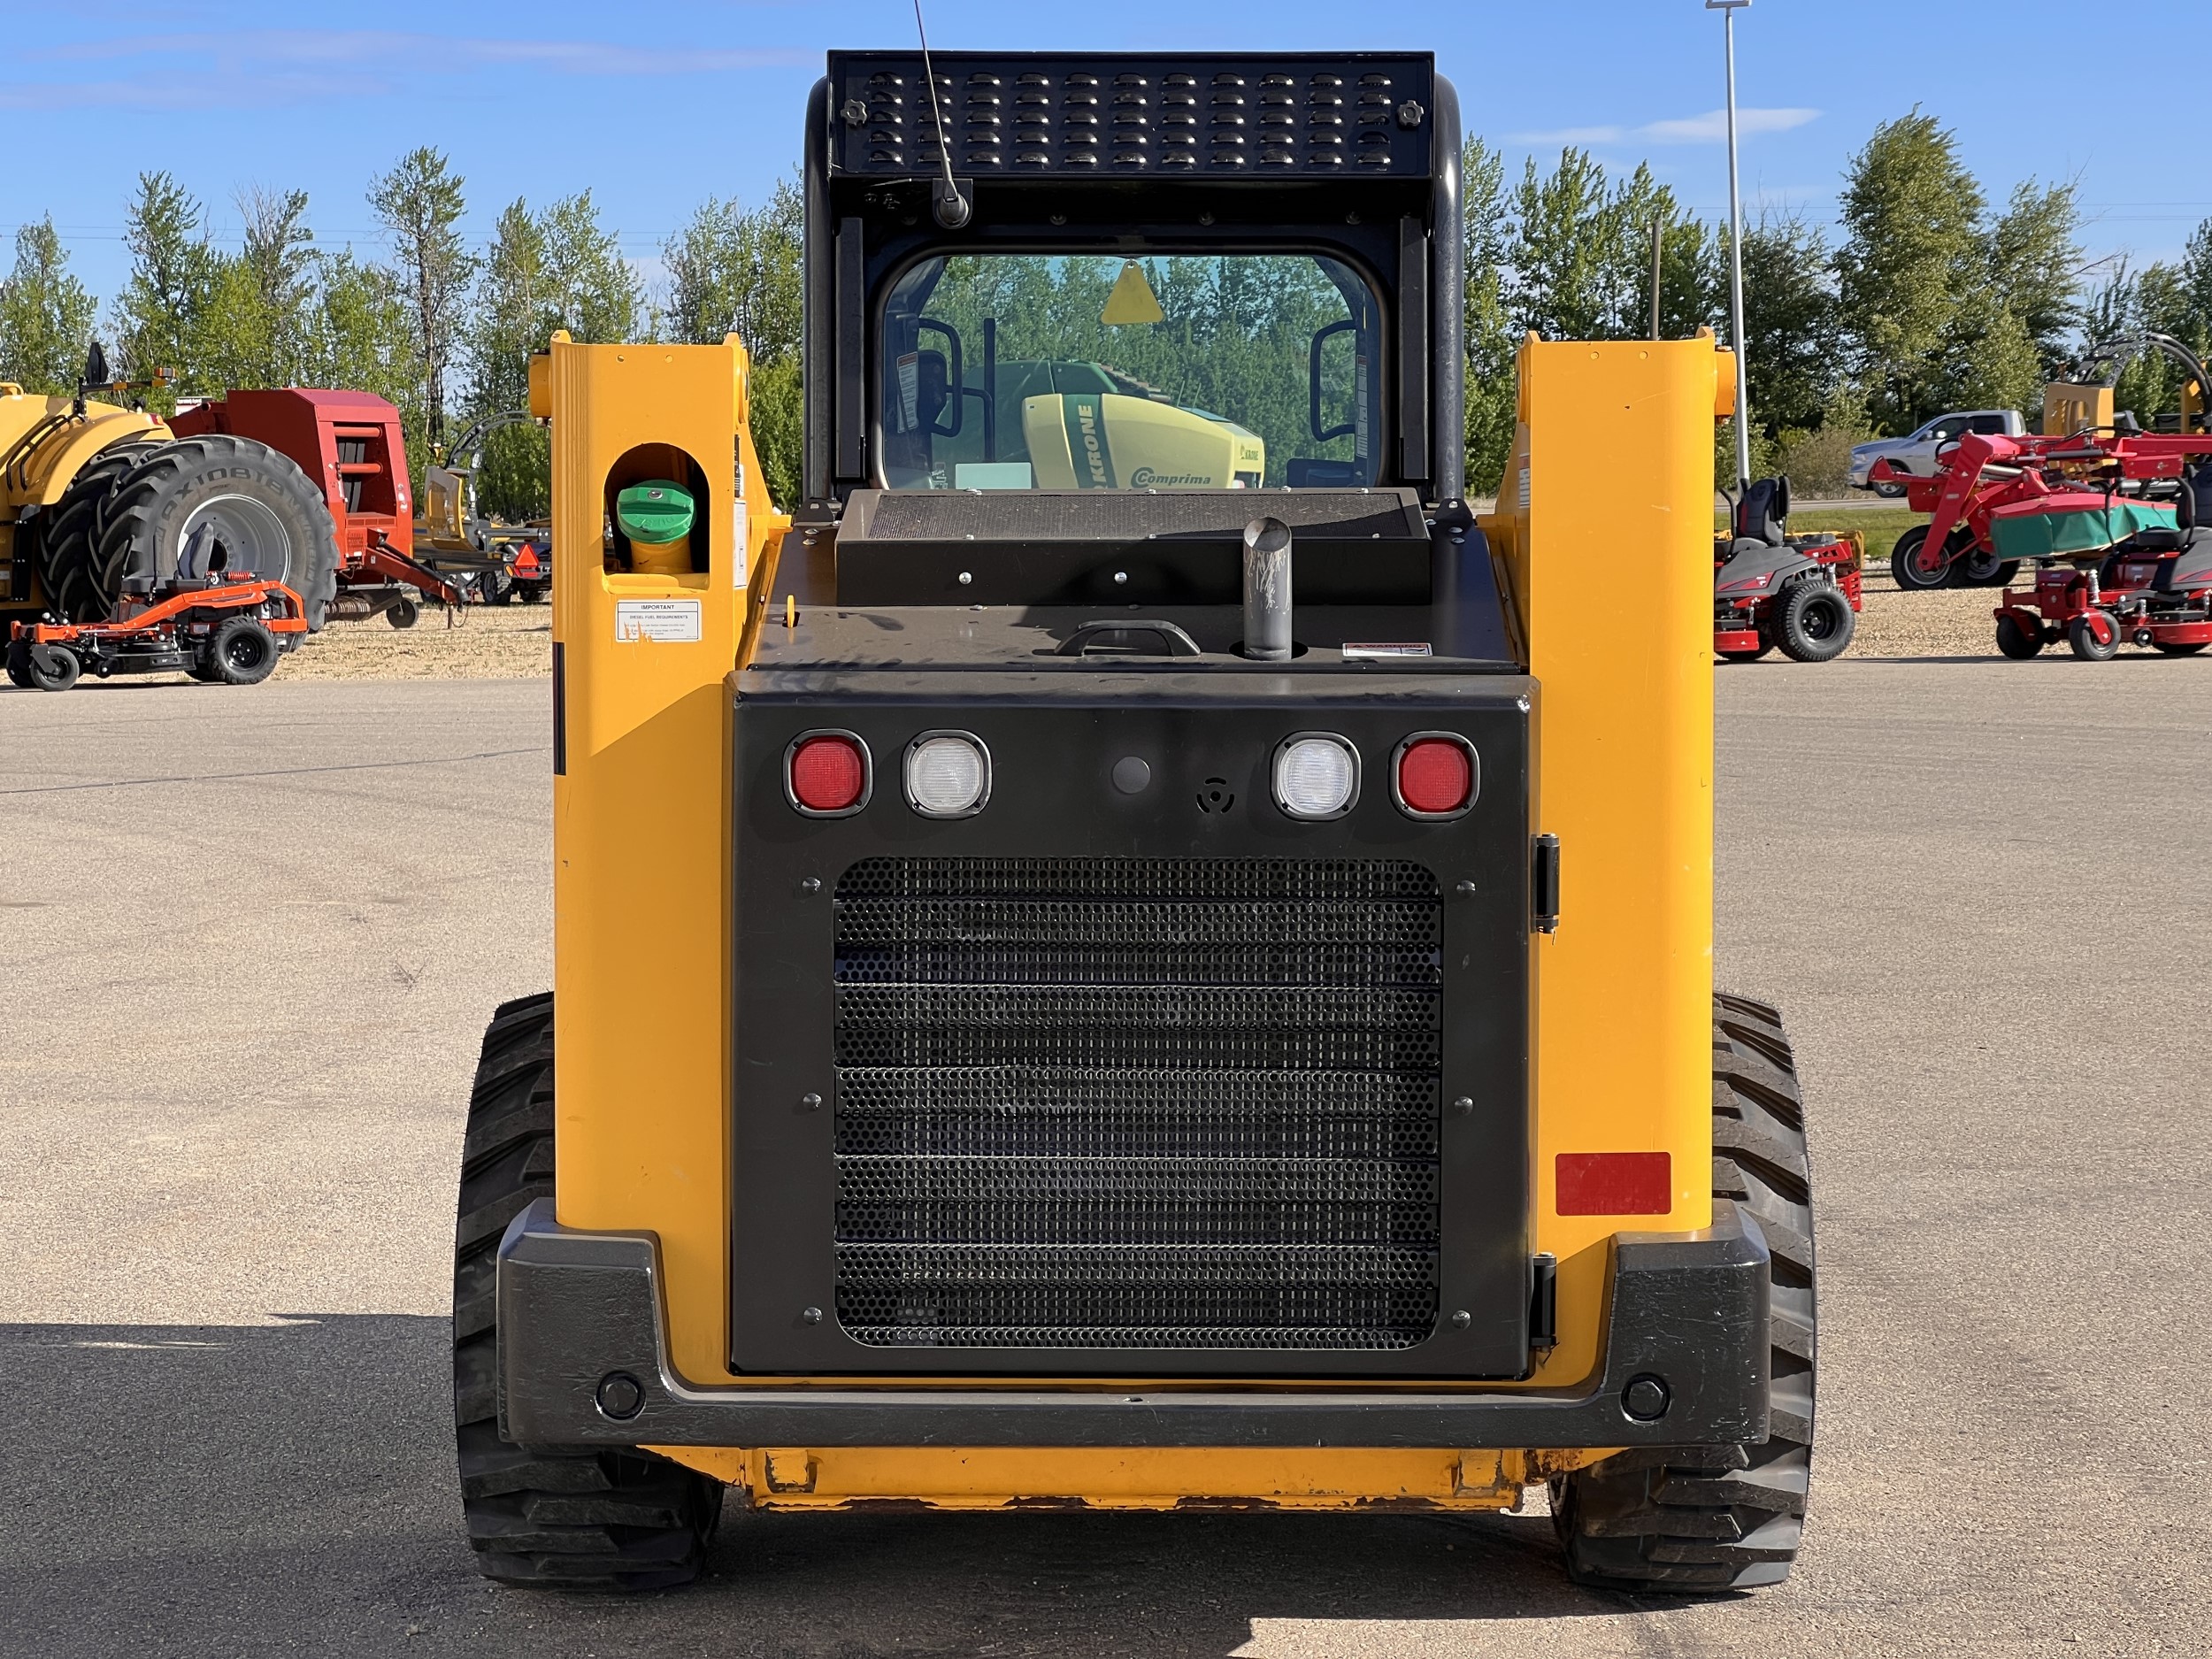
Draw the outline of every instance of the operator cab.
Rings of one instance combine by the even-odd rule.
[[[1235,645],[1234,619],[1185,613],[1239,603],[1242,533],[1265,516],[1291,527],[1301,643],[1326,649],[1387,634],[1455,660],[1514,669],[1487,551],[1460,498],[1463,473],[1457,98],[1425,54],[1222,56],[935,54],[933,100],[919,53],[839,52],[812,98],[808,131],[804,500],[777,582],[803,606],[1021,608],[1010,622],[1064,642],[1102,605],[1162,612],[1213,651]]]

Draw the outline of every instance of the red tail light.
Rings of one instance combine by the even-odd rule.
[[[803,733],[787,751],[787,789],[792,803],[803,814],[820,817],[846,816],[865,805],[871,792],[872,778],[868,751],[860,739],[850,733]]]
[[[1455,733],[1428,733],[1414,734],[1400,745],[1393,764],[1394,793],[1402,810],[1413,817],[1441,818],[1459,816],[1471,807],[1479,787],[1479,763],[1471,743]]]

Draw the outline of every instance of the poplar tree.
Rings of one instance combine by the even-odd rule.
[[[14,266],[0,287],[0,379],[20,384],[27,392],[57,396],[73,392],[82,372],[97,309],[91,294],[67,271],[68,257],[50,215],[18,228]]]
[[[431,438],[442,434],[447,383],[465,318],[465,307],[476,262],[467,249],[457,227],[465,210],[464,179],[451,172],[445,156],[425,145],[405,154],[390,172],[373,180],[366,201],[391,240],[396,266],[407,297],[415,346],[421,363],[421,403]]]

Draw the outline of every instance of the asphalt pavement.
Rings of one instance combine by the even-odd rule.
[[[549,710],[545,681],[280,683],[253,689],[117,684],[0,703],[0,1654],[1521,1655],[2195,1655],[2212,1644],[2206,1012],[2212,963],[2201,900],[2212,858],[2212,661],[2058,658],[1733,667],[1720,672],[1718,978],[1782,1002],[1794,1031],[1810,1104],[1823,1270],[1821,1417],[1811,1523],[1797,1578],[1778,1591],[1688,1604],[1581,1591],[1565,1581],[1544,1517],[730,1515],[699,1586],[644,1599],[551,1596],[488,1586],[470,1570],[450,1465],[444,1330],[453,1181],[469,1067],[491,1005],[549,983]]]

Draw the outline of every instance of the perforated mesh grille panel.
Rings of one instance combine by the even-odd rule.
[[[856,864],[837,886],[836,1311],[848,1335],[870,1347],[1399,1350],[1420,1342],[1434,1325],[1440,1215],[1437,1156],[1440,910],[1435,877],[1407,860],[878,859]]]

